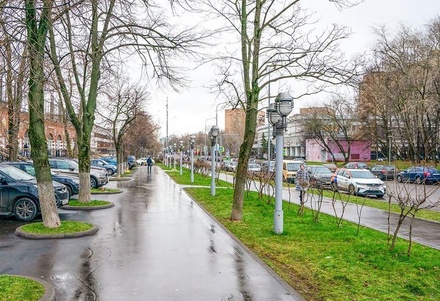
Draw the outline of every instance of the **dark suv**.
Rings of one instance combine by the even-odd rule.
[[[5,216],[15,216],[18,220],[27,221],[33,220],[41,210],[38,194],[37,182],[35,178],[27,173],[13,166],[7,165],[0,165],[0,215]],[[65,185],[54,181],[53,183],[56,203],[58,207],[68,204],[68,193]]]
[[[52,172],[52,180],[60,183],[65,185],[67,189],[68,193],[68,199],[70,200],[71,196],[79,193],[79,179],[77,176],[64,174],[59,174]],[[31,175],[35,177],[35,169],[33,163],[27,162],[18,161],[16,162],[4,162],[0,164],[1,165],[11,165],[22,170]]]

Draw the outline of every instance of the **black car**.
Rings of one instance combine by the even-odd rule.
[[[64,174],[59,174],[52,171],[52,179],[57,182],[64,184],[66,186],[68,193],[68,199],[70,200],[71,196],[79,193],[79,179],[77,176]],[[24,171],[33,176],[35,176],[35,169],[33,163],[29,162],[4,162],[0,164],[1,165],[11,165],[16,167]]]
[[[7,165],[0,165],[0,216],[15,216],[18,220],[27,221],[33,220],[41,211],[38,195],[38,188],[36,178],[13,166]],[[53,183],[56,202],[58,207],[68,204],[68,193],[65,185],[54,181]]]

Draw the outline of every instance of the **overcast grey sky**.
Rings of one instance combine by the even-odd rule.
[[[316,11],[316,16],[320,16],[320,26],[327,24],[336,23],[351,28],[352,36],[341,45],[342,49],[350,55],[356,53],[368,51],[375,40],[372,28],[378,25],[386,25],[390,32],[395,31],[401,23],[417,28],[420,28],[440,14],[440,1],[428,0],[367,0],[355,7],[340,11],[332,4],[325,0],[303,0],[301,5]],[[221,103],[221,100],[216,100],[216,96],[208,93],[203,87],[207,85],[212,71],[206,67],[191,75],[192,87],[179,93],[169,92],[161,92],[153,94],[147,110],[153,115],[156,122],[162,127],[161,136],[165,136],[167,120],[166,109],[166,100],[168,97],[168,135],[194,133],[205,130],[205,126],[209,129],[215,122],[217,104]],[[295,111],[316,101],[321,97],[316,95],[314,99],[295,103]],[[220,109],[224,106],[219,105],[218,116],[219,129],[224,129],[224,112]]]

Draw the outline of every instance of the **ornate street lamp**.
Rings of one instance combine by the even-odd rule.
[[[279,93],[275,100],[275,104],[270,104],[267,110],[269,121],[273,126],[273,133],[276,139],[275,184],[275,199],[274,222],[274,232],[280,235],[283,231],[282,189],[282,169],[283,159],[284,137],[284,131],[287,126],[287,117],[292,110],[293,104],[293,97],[289,93],[283,92],[284,93]]]
[[[194,183],[194,149],[195,137],[196,136],[192,135],[190,137],[190,143],[191,161],[191,177],[190,179],[191,183]]]
[[[209,134],[211,141],[211,148],[212,146],[211,155],[211,196],[215,196],[215,174],[216,162],[215,158],[216,148],[216,139],[219,134],[219,129],[215,124],[210,130]]]

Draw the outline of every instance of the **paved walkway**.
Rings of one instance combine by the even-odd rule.
[[[388,233],[388,212],[379,209],[368,207],[363,207],[359,217],[360,206],[353,204],[348,204],[345,208],[343,215],[343,219],[357,224],[360,220],[360,225]],[[412,235],[412,241],[440,250],[440,223],[421,219],[415,219],[413,224]],[[324,198],[322,203],[321,212],[327,214],[334,216],[336,212],[339,217],[343,209],[339,201],[333,208],[332,200],[328,198]],[[299,204],[299,193],[295,190],[295,186],[283,189],[283,199],[292,203]],[[399,237],[408,239],[409,231],[409,224],[410,220],[408,217],[399,232]],[[390,218],[391,232],[395,229],[398,218],[398,214],[391,214]],[[305,205],[309,208],[316,207],[317,203],[309,196]],[[221,173],[221,179],[233,183],[233,175]]]

